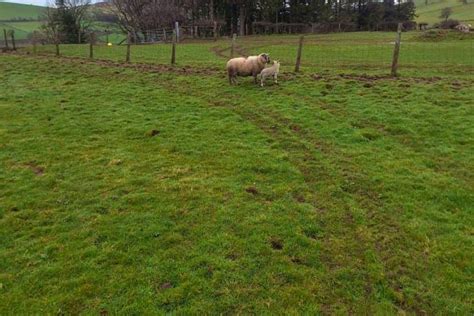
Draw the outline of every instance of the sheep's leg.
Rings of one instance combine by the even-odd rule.
[[[264,79],[265,79],[263,75],[261,75],[261,87],[264,87]]]
[[[229,74],[229,81],[230,85],[236,84],[237,83],[236,80],[236,76],[233,74]]]
[[[258,84],[257,80],[257,76],[258,74],[257,73],[253,73],[254,81],[255,84]]]
[[[275,72],[274,76],[274,80],[275,84],[278,84],[278,81],[277,76],[278,76]]]

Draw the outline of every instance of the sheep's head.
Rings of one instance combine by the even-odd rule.
[[[263,53],[259,55],[260,60],[265,64],[270,63],[270,58],[268,53]]]

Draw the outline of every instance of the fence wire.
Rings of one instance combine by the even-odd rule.
[[[350,33],[335,33],[319,35],[310,34],[305,35],[301,65],[301,70],[305,72],[324,73],[364,72],[378,74],[389,74],[396,36],[395,32],[352,32]],[[402,37],[399,61],[399,69],[402,74],[416,75],[456,75],[470,77],[474,75],[474,36],[471,32],[461,39],[457,38],[450,40],[434,42],[425,40],[422,32],[404,32]],[[186,36],[182,36],[176,50],[176,65],[195,67],[211,67],[222,70],[226,60],[231,57],[231,39],[223,36],[216,40],[205,35],[204,31]],[[281,35],[265,36],[256,36],[238,37],[235,43],[235,56],[257,55],[264,52],[281,62],[283,71],[292,71],[295,64],[299,35]],[[144,37],[132,39],[131,50],[131,62],[144,63],[169,64],[171,60],[171,41],[173,30],[169,29],[151,30]],[[115,35],[97,32],[94,37],[93,49],[95,58],[120,62],[125,60],[127,36],[125,34]],[[87,58],[90,52],[90,44],[60,44],[60,55]],[[56,45],[36,43],[33,48],[31,40],[23,50],[31,53],[56,55]]]

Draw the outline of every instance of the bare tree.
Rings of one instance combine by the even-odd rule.
[[[90,0],[56,0],[54,4],[47,7],[44,14],[44,21],[43,28],[49,39],[55,43],[60,42],[58,41],[69,43],[80,43],[84,40],[83,35],[88,26],[87,19],[90,6]]]
[[[440,18],[444,18],[446,22],[448,19],[450,15],[451,17],[452,12],[452,8],[448,7],[446,7],[442,9],[441,13]]]
[[[118,18],[119,24],[123,31],[133,34],[135,38],[139,37],[140,33],[146,38],[147,31],[160,29],[163,27],[170,27],[174,21],[184,21],[185,17],[185,5],[178,6],[180,1],[174,0],[111,0],[114,6],[114,10]]]

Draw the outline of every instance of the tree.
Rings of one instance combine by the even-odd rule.
[[[48,6],[44,14],[44,18],[45,22],[42,26],[50,41],[57,43],[61,42],[66,43],[80,43],[84,41],[85,37],[84,35],[87,28],[87,19],[90,6],[90,0],[57,0],[53,6]]]
[[[448,7],[446,7],[442,9],[440,17],[441,18],[445,19],[445,21],[447,21],[449,17],[450,15],[451,17],[452,12],[452,8]]]
[[[175,0],[112,0],[114,11],[117,16],[119,25],[123,31],[133,34],[135,38],[139,38],[141,34],[146,39],[148,31],[157,31],[164,27],[170,27],[175,21],[182,22],[185,20],[185,11],[188,10],[191,3],[191,9],[194,2],[186,1],[185,3]],[[180,3],[184,5],[179,6]]]

